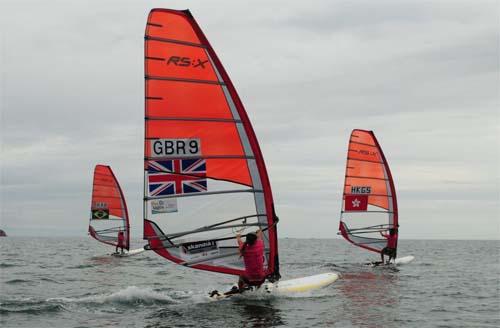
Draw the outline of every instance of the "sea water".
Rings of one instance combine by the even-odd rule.
[[[0,239],[0,327],[7,327],[453,327],[500,327],[500,265],[499,261],[500,241],[430,241],[400,240],[398,256],[415,255],[414,262],[395,268],[382,267],[372,268],[362,264],[367,261],[378,259],[377,255],[359,249],[340,239],[279,239],[281,271],[284,280],[332,271],[341,272],[342,278],[326,288],[306,293],[275,296],[240,296],[220,301],[212,301],[207,296],[212,289],[226,290],[236,281],[236,277],[191,269],[172,264],[150,251],[126,258],[108,256],[114,249],[89,238],[44,238],[9,237]],[[132,248],[142,247],[142,241],[136,240]]]

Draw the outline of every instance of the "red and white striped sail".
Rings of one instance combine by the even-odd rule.
[[[396,194],[392,177],[387,161],[373,132],[355,129],[352,133],[349,141],[342,207],[339,230],[344,238],[357,246],[380,253],[383,248],[387,246],[387,240],[380,233],[385,232],[389,229],[398,227],[398,214]]]
[[[243,273],[244,263],[239,255],[235,237],[238,232],[243,235],[261,228],[264,232],[265,256],[265,268],[268,276],[276,279],[279,274],[276,222],[271,189],[263,158],[252,126],[234,87],[216,54],[190,12],[164,9],[153,9],[149,14],[145,36],[145,95],[144,192],[144,238],[148,240],[150,248],[163,257],[176,263],[194,268],[236,275]]]
[[[130,230],[128,212],[124,196],[117,180],[110,167],[103,165],[95,165],[91,205],[91,215],[89,225],[89,234],[94,238],[101,242],[115,246],[118,244],[118,232],[123,230],[124,234],[125,249],[129,250]]]

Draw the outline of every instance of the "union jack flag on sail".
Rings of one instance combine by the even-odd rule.
[[[158,196],[177,195],[189,193],[195,193],[207,191],[206,170],[206,159],[171,159],[173,160],[147,161],[148,177],[148,187],[150,196]]]

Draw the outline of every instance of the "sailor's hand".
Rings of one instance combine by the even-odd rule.
[[[236,240],[238,244],[238,247],[241,248],[243,244],[243,242],[242,242],[240,233],[237,233],[236,236]]]

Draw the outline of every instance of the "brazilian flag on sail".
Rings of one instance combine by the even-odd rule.
[[[109,219],[109,210],[107,209],[94,209],[96,210],[92,210],[92,219],[96,219],[100,220],[105,219]]]

